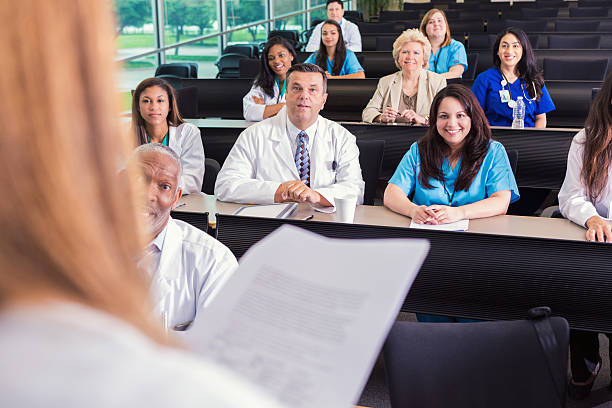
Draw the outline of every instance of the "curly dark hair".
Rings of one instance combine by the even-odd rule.
[[[268,40],[262,53],[260,59],[260,67],[259,72],[254,82],[254,86],[259,86],[268,96],[273,97],[274,95],[274,85],[276,76],[270,67],[268,61],[268,54],[271,48],[275,45],[280,45],[287,49],[288,51],[293,57],[292,65],[297,62],[297,54],[290,42],[286,39],[276,35]]]

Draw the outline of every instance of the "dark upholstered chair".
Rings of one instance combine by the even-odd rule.
[[[397,21],[414,20],[419,18],[419,10],[404,10],[400,11],[382,10],[379,15],[379,21],[382,22]]]
[[[168,75],[176,77],[189,79],[193,79],[197,78],[198,65],[195,63],[169,63],[165,64],[161,64],[156,68],[155,75],[157,77]]]
[[[599,30],[600,23],[595,21],[557,21],[555,24],[555,31],[560,32],[594,32]]]
[[[545,353],[533,321],[526,320],[465,323],[428,323],[396,322],[387,339],[383,354],[392,408],[417,407],[439,408],[444,407],[462,408],[559,407],[564,407],[568,358],[569,326],[566,320],[560,317],[553,317],[538,321],[537,325],[549,325],[545,329],[549,335],[544,336],[543,343],[551,345],[549,353]]]
[[[519,20],[515,20],[507,19],[504,23],[504,27],[516,27],[521,29],[527,33],[530,32],[535,32],[542,31],[543,24],[541,21]]]
[[[376,37],[376,51],[392,51],[393,48],[393,44],[396,39],[397,38],[386,36],[382,37]]]
[[[527,20],[534,19],[542,18],[557,17],[558,13],[558,8],[521,8],[521,14],[522,18]]]
[[[543,64],[544,78],[547,80],[580,80],[603,81],[607,71],[608,63],[608,59],[595,59],[591,60],[579,59],[549,58],[543,58]]]
[[[365,183],[364,204],[369,205],[374,205],[374,201],[376,193],[376,185],[379,177],[382,164],[385,141],[383,140],[372,140],[358,139],[356,142],[360,152],[359,159],[362,172],[362,177]]]
[[[350,21],[355,23],[364,21],[363,13],[361,11],[357,10],[345,10],[344,14],[344,18]]]
[[[240,59],[239,64],[239,74],[240,78],[255,78],[259,72],[260,60],[258,59],[244,58],[246,59]]]
[[[224,48],[222,54],[228,54],[232,53],[245,55],[249,58],[258,58],[259,52],[258,45],[252,44],[233,44],[235,45],[230,45]]]
[[[570,8],[569,13],[570,17],[607,17],[608,15],[609,6],[607,7],[586,7]]]
[[[180,114],[183,118],[198,118],[198,91],[196,87],[185,87],[176,89],[176,93],[178,109]]]
[[[601,35],[566,36],[562,35],[548,35],[548,48],[555,49],[599,49],[601,42]]]
[[[216,78],[240,78],[240,60],[249,58],[243,54],[231,53],[229,54],[225,54],[220,56],[215,63],[218,69],[218,74],[217,72]]]
[[[297,51],[299,51],[302,45],[300,42],[299,33],[297,30],[271,30],[268,34],[268,39],[278,36],[282,37],[288,40],[295,49]]]
[[[211,158],[205,158],[205,170],[203,183],[201,191],[207,194],[212,195],[214,194],[214,188],[217,176],[221,168],[220,164],[215,160]]]
[[[518,150],[506,150],[508,157],[512,171],[515,176],[515,178],[517,173],[518,157]]]
[[[467,53],[468,66],[467,70],[465,70],[462,76],[463,79],[468,80],[473,80],[475,77],[478,62],[479,54],[477,53],[469,53],[468,55]]]

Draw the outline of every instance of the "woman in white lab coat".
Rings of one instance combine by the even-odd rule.
[[[605,80],[601,89],[594,100],[583,129],[575,135],[569,150],[565,180],[559,193],[559,207],[563,216],[576,223],[587,228],[586,237],[588,241],[612,242],[612,226],[606,219],[611,217],[612,199],[612,73]],[[583,399],[589,394],[602,363],[599,353],[598,333],[572,330],[570,336],[572,379],[569,385],[569,395],[575,399]]]
[[[160,322],[153,319],[144,275],[134,265],[147,238],[141,233],[135,187],[131,184],[136,175],[133,168],[119,175],[116,171],[116,158],[127,155],[134,140],[120,128],[114,72],[114,22],[108,0],[31,0],[3,3],[0,30],[2,38],[19,38],[19,47],[4,47],[0,97],[10,102],[0,110],[0,183],[7,193],[0,203],[0,301],[0,405],[8,407],[107,407],[111,406],[182,407],[268,407],[277,405],[217,365],[180,350],[163,333]],[[19,81],[15,78],[37,78],[37,81]]]
[[[277,114],[285,105],[285,94],[286,82],[285,80],[288,69],[297,61],[297,56],[293,47],[285,38],[277,36],[269,39],[261,55],[259,72],[250,91],[243,99],[243,113],[245,120],[253,122],[269,118]]]
[[[205,171],[205,160],[201,134],[198,128],[191,124],[184,122],[179,113],[174,90],[170,84],[161,78],[149,78],[144,80],[139,84],[134,92],[132,104],[132,124],[138,144],[154,142],[166,145],[173,149],[180,157],[183,171],[180,182],[184,195],[201,192]]]

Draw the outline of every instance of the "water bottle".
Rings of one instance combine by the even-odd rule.
[[[512,128],[519,129],[524,129],[525,105],[523,99],[523,97],[519,96],[516,101],[516,105],[513,109],[513,117]]]

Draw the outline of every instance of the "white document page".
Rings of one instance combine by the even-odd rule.
[[[409,228],[422,229],[438,230],[449,231],[467,231],[469,226],[469,222],[468,218],[463,220],[460,220],[452,223],[448,223],[435,225],[431,224],[418,224],[412,220]]]
[[[281,204],[275,204],[255,205],[242,207],[235,211],[234,215],[271,218],[287,218],[297,209],[298,205],[297,203],[283,203]]]
[[[258,243],[243,256],[238,269],[206,309],[200,311],[187,339],[194,350],[255,383],[288,407],[349,408],[357,402],[385,339],[429,249],[427,240],[402,239],[352,240],[329,239],[296,227],[285,225]]]

